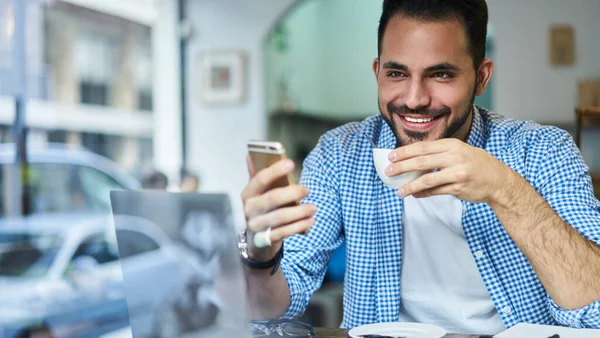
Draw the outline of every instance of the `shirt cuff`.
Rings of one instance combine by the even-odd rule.
[[[587,328],[600,329],[600,301],[597,301],[583,308],[574,310],[566,310],[557,305],[549,295],[548,300],[549,308],[555,320],[561,325],[576,328]]]
[[[282,264],[280,266],[288,284],[289,289],[291,298],[290,301],[290,305],[288,309],[281,317],[281,319],[292,319],[301,316],[304,312],[308,304],[308,300],[306,296],[306,292],[302,288],[302,284],[300,279],[296,273],[286,264]]]

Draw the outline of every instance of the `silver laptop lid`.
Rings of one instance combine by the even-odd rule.
[[[243,271],[237,250],[236,237],[229,198],[223,194],[186,194],[157,191],[111,191],[111,201],[128,307],[133,337],[217,337],[249,337],[249,317]]]

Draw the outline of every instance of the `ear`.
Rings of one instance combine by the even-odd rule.
[[[494,64],[492,60],[486,57],[481,64],[477,73],[476,96],[482,95],[485,91],[492,76],[494,69]]]
[[[375,76],[377,82],[378,81],[379,65],[379,58],[375,58],[373,62],[372,68]]]

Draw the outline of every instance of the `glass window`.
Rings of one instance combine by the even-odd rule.
[[[159,249],[159,245],[152,239],[146,235],[136,231],[128,230],[117,230],[117,235],[119,247],[119,252],[122,259],[129,257],[138,255]]]
[[[79,174],[83,190],[85,194],[92,204],[92,205],[97,206],[103,210],[110,210],[110,190],[120,190],[125,188],[113,178],[101,171],[90,167],[83,167],[79,167]]]
[[[81,257],[88,256],[94,259],[98,264],[102,264],[112,262],[118,260],[118,254],[111,249],[112,247],[106,239],[103,234],[98,234],[91,237],[79,245],[72,258],[72,262],[76,261],[76,259]]]
[[[41,277],[47,274],[55,259],[62,243],[61,237],[53,235],[40,235],[21,233],[4,232],[0,234],[0,276],[23,277]]]
[[[33,213],[92,211],[106,212],[110,211],[110,198],[109,191],[117,189],[125,189],[117,181],[108,175],[94,168],[69,164],[43,163],[31,163],[28,168],[28,176],[29,182],[28,187],[29,199]],[[12,165],[0,165],[0,190],[5,191],[5,185],[9,180]],[[1,214],[6,214],[7,201],[3,200]],[[7,197],[2,194],[2,198]]]

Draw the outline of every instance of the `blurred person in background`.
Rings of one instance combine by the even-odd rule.
[[[168,180],[167,176],[163,173],[155,169],[151,169],[142,174],[142,178],[141,183],[143,189],[156,190],[166,190],[168,186]]]
[[[192,173],[183,167],[180,171],[180,187],[179,187],[181,192],[197,192],[199,189],[200,180],[198,175]]]

